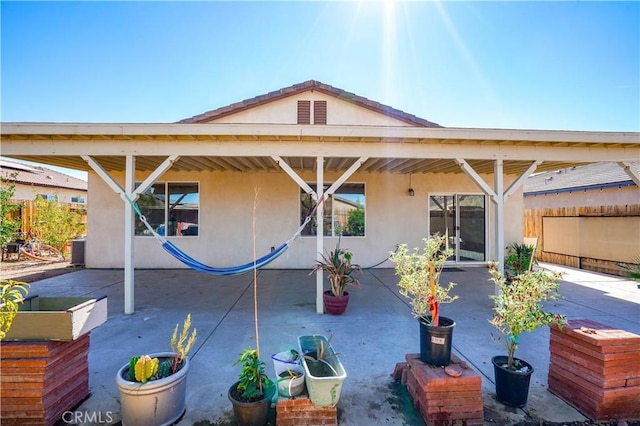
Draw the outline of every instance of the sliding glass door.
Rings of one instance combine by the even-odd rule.
[[[439,233],[447,236],[447,245],[454,250],[454,256],[451,260],[456,262],[485,261],[486,241],[486,199],[484,195],[466,194],[449,194],[445,195],[430,195],[429,200],[429,228],[431,234]]]

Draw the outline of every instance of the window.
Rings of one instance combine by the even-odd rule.
[[[199,232],[198,226],[199,222],[199,189],[197,183],[182,182],[178,183],[170,182],[166,183],[157,183],[153,185],[138,199],[137,203],[148,222],[158,234],[169,236],[197,236]],[[135,230],[135,235],[149,235],[149,232],[143,223],[136,221]]]
[[[365,236],[365,192],[364,184],[352,183],[345,183],[332,195],[328,197],[324,205],[323,224],[323,235],[328,236]],[[313,200],[310,195],[301,190],[301,214],[300,223],[302,223],[308,215],[312,213],[316,203]],[[311,236],[316,235],[316,216],[315,211],[309,222],[302,232],[302,236]],[[311,188],[316,190],[316,185],[310,184]],[[326,184],[325,191],[330,186]]]
[[[38,194],[38,196],[47,201],[51,201],[54,202],[58,201],[58,196],[55,194]]]
[[[71,202],[73,203],[86,204],[86,200],[85,197],[71,197]]]

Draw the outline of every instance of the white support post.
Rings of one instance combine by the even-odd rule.
[[[124,295],[124,308],[125,314],[134,314],[134,240],[133,236],[134,232],[134,219],[135,221],[134,211],[127,201],[124,204]],[[135,189],[135,159],[133,155],[126,155],[125,186],[125,190],[127,194],[132,194]]]
[[[134,240],[135,212],[129,201],[134,202],[138,199],[141,194],[145,191],[170,168],[179,157],[178,155],[171,155],[146,178],[138,188],[135,187],[135,157],[132,155],[126,155],[125,160],[125,188],[123,188],[117,183],[99,163],[89,156],[83,155],[82,157],[88,164],[109,187],[123,199],[124,203],[124,222],[125,226],[124,233],[124,308],[125,314],[130,314],[134,313]]]
[[[618,162],[618,164],[638,187],[640,187],[640,177],[633,169],[630,162]]]
[[[317,182],[316,189],[318,204],[316,212],[317,217],[316,230],[316,260],[321,261],[324,250],[323,219],[324,211],[324,197],[323,193],[324,181],[324,157],[317,157]],[[316,312],[322,314],[323,312],[323,291],[324,287],[323,278],[323,270],[319,269],[316,273]]]
[[[503,186],[504,188],[503,175],[503,159],[497,159],[494,164],[494,188],[495,192],[498,196],[495,199],[495,214],[494,218],[495,246],[494,255],[500,271],[504,271],[504,249],[505,245],[504,240],[504,202],[505,200]]]

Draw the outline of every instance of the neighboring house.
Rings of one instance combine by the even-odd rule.
[[[617,263],[629,262],[640,255],[640,186],[616,163],[595,163],[536,174],[528,178],[524,186],[525,234],[538,237],[540,248],[539,259],[545,261],[586,269],[617,274],[624,274]],[[640,175],[640,163],[630,163],[630,167],[636,175]]]
[[[627,163],[640,159],[640,143],[638,133],[546,131],[448,128],[317,81],[307,81],[173,123],[151,124],[2,123],[3,155],[88,171],[90,198],[85,262],[88,268],[125,268],[125,312],[133,312],[133,268],[183,268],[180,262],[168,255],[135,216],[126,199],[136,200],[153,229],[161,229],[174,244],[203,263],[218,266],[239,265],[253,260],[252,229],[255,191],[259,189],[255,220],[257,250],[260,255],[288,240],[311,212],[313,218],[287,252],[267,267],[277,268],[311,268],[320,251],[335,247],[343,224],[339,211],[345,200],[358,203],[364,214],[364,226],[357,227],[356,235],[342,237],[341,246],[352,250],[356,262],[364,267],[381,262],[399,242],[418,247],[422,238],[436,231],[446,234],[455,254],[452,263],[483,266],[486,260],[503,261],[505,242],[523,240],[523,207],[522,184],[534,171],[546,171],[599,161]],[[322,308],[322,275],[317,275],[317,305]]]
[[[34,210],[34,201],[37,195],[49,200],[53,200],[68,204],[74,209],[87,209],[87,182],[65,174],[41,166],[37,166],[11,161],[4,159],[0,159],[0,175],[6,183],[14,185],[15,191],[11,201],[21,204],[20,210],[15,212],[15,216],[21,220],[21,232],[28,233],[31,229],[32,217]]]

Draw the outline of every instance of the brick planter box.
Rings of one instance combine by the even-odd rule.
[[[407,385],[408,391],[417,409],[428,426],[444,425],[464,425],[483,424],[482,380],[479,374],[470,368],[461,368],[462,375],[456,378],[448,376],[442,367],[438,367],[422,362],[419,354],[406,354],[406,363],[398,363],[393,374],[396,379]],[[461,364],[460,360],[453,354],[451,358],[452,364]]]
[[[570,321],[561,329],[551,326],[550,349],[550,362],[548,378],[549,390],[594,421],[625,420],[640,420],[640,336],[632,333],[617,329],[592,321],[583,319]]]
[[[293,399],[279,398],[276,405],[276,425],[281,426],[298,426],[321,425],[330,425],[337,426],[337,407],[315,407],[307,395]]]
[[[89,395],[88,375],[89,334],[70,342],[37,341],[29,342],[3,342],[0,353],[0,416],[2,425],[54,425],[66,410],[70,410]]]

